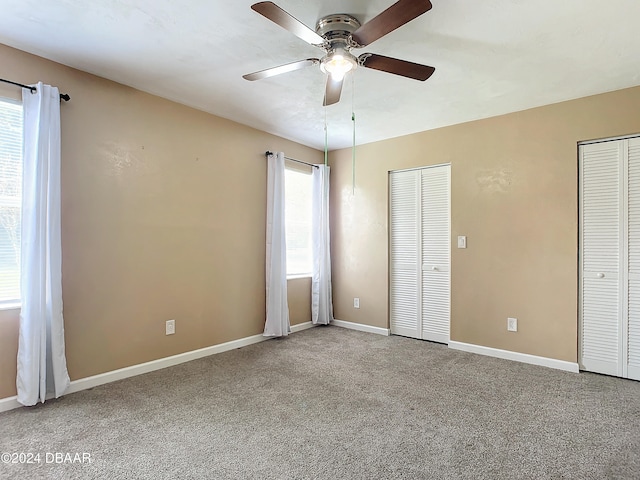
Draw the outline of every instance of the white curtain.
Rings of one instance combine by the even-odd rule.
[[[333,319],[330,246],[329,209],[329,175],[330,171],[328,166],[322,165],[312,171],[312,209],[313,213],[312,220],[312,238],[313,260],[312,285],[312,324],[328,325]]]
[[[282,337],[290,333],[289,313],[287,297],[286,256],[285,211],[284,168],[284,154],[280,152],[274,155],[268,155],[267,160],[268,164],[266,254],[266,318],[264,336]]]
[[[58,397],[68,388],[70,381],[65,360],[61,271],[60,175],[60,96],[57,88],[37,83],[35,94],[23,88],[24,133],[21,250],[21,306],[17,368],[17,382],[18,402],[28,406],[34,405],[39,401],[44,402],[48,394]]]

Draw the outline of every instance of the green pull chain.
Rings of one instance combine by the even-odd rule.
[[[356,159],[356,121],[354,101],[355,93],[355,73],[351,73],[352,83],[352,123],[353,129],[352,152],[352,195],[355,195],[355,177],[356,167],[355,163]]]
[[[353,135],[352,154],[352,194],[355,194],[355,174],[356,168],[355,164],[356,156],[356,119],[355,114],[356,113],[352,112]]]
[[[327,117],[327,108],[325,105],[324,110],[324,131],[325,135],[324,156],[324,162],[325,168],[328,164],[328,138]]]

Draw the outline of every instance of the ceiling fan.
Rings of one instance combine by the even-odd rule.
[[[333,14],[318,19],[315,32],[272,2],[260,2],[250,6],[253,10],[312,45],[324,49],[326,54],[321,58],[310,58],[251,73],[243,76],[247,80],[253,81],[301,69],[310,66],[319,65],[321,70],[328,74],[323,105],[330,105],[339,102],[345,74],[360,66],[374,69],[421,81],[428,79],[436,71],[433,67],[371,53],[365,53],[355,57],[350,50],[362,48],[430,10],[433,6],[429,0],[400,0],[363,25],[353,16],[346,14]]]

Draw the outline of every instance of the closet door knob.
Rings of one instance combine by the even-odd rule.
[[[438,271],[438,267],[437,266],[433,266],[432,269],[434,271]]]
[[[604,278],[605,276],[605,274],[603,273],[598,273],[597,276],[597,278]]]

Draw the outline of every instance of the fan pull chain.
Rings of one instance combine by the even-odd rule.
[[[356,144],[355,146],[356,138],[356,119],[355,114],[356,113],[352,112],[353,135],[352,156],[352,194],[355,194],[355,176],[356,168],[355,164],[356,154]]]
[[[354,73],[351,75],[352,79],[352,120],[353,132],[352,155],[352,195],[355,195],[355,179],[356,167],[355,163],[356,159],[356,121],[354,101],[355,93],[355,75]]]
[[[324,155],[324,162],[325,168],[328,164],[328,137],[327,116],[327,107],[325,104],[324,109],[324,132],[325,136]]]

